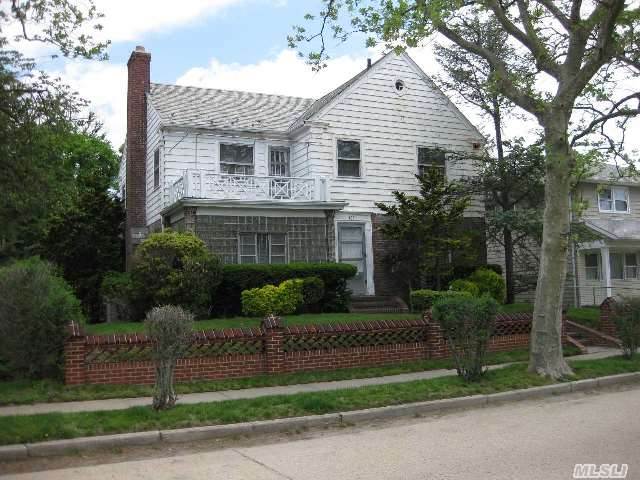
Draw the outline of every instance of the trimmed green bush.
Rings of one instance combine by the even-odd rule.
[[[469,280],[461,279],[457,279],[459,280],[455,280],[449,284],[449,291],[466,292],[472,296],[476,297],[480,296],[480,290],[478,286],[473,282]]]
[[[72,321],[80,323],[84,321],[79,300],[75,296],[73,290],[51,264],[36,257],[20,261],[0,269],[0,375],[9,376],[16,378],[61,378],[63,363],[63,348],[66,335],[66,326]]]
[[[484,267],[476,270],[468,279],[469,280],[477,285],[480,291],[480,295],[488,295],[500,303],[504,303],[506,292],[506,282],[502,276],[494,271]]]
[[[479,298],[469,297],[465,298],[457,297],[441,298],[435,302],[432,310],[433,318],[442,328],[456,366],[457,373],[466,381],[477,381],[485,372],[485,358],[497,308],[497,302],[491,297],[486,296]]]
[[[132,272],[133,285],[132,290],[132,299],[139,317],[152,307],[167,304],[182,306],[200,317],[209,316],[212,309],[213,298],[222,276],[222,266],[220,260],[209,252],[203,241],[190,232],[179,232],[168,230],[151,234],[136,250]]]
[[[455,298],[462,297],[471,297],[470,293],[463,291],[444,291],[421,289],[423,290],[413,290],[410,295],[412,311],[417,312],[424,312],[431,309],[434,303],[439,299],[455,297]]]
[[[617,335],[621,342],[621,349],[625,358],[632,359],[637,353],[638,348],[640,348],[640,297],[625,297],[614,302],[613,319],[615,323]]]
[[[263,317],[269,315],[285,315],[292,314],[303,305],[303,280],[297,279],[292,279],[282,282],[279,286],[269,285],[259,288],[242,291],[242,303],[243,313],[248,316],[256,316]]]
[[[288,279],[303,279],[309,277],[318,277],[324,282],[324,294],[319,302],[322,312],[347,312],[350,297],[350,293],[347,288],[347,280],[355,275],[357,269],[351,265],[339,263],[291,263],[267,265],[269,264],[224,265],[223,270],[223,279],[217,291],[214,313],[219,316],[228,316],[240,314],[242,310],[241,301],[241,293],[246,290],[262,287],[266,285],[278,285]]]
[[[311,312],[317,312],[321,309],[319,304],[324,295],[324,282],[319,277],[309,277],[302,279],[303,310]]]

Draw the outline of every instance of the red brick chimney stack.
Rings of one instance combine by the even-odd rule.
[[[128,64],[127,119],[126,154],[126,217],[125,234],[127,269],[129,269],[131,258],[136,245],[142,241],[147,234],[146,221],[146,148],[147,126],[146,94],[150,91],[150,65],[151,55],[141,46],[137,46],[131,54]]]

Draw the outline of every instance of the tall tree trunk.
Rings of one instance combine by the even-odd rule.
[[[506,290],[506,303],[510,304],[514,303],[515,299],[514,273],[513,256],[513,242],[512,233],[509,228],[505,227],[503,230],[503,238],[504,250],[505,268]]]
[[[545,178],[545,205],[543,217],[543,236],[530,343],[530,352],[529,371],[557,379],[573,373],[563,357],[561,340],[562,326],[562,303],[567,266],[567,258],[569,235],[569,199],[571,175],[574,161],[567,139],[569,113],[562,111],[555,111],[550,113],[545,126],[546,171]]]

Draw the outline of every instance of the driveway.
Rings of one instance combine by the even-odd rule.
[[[53,470],[10,476],[5,478],[44,480],[95,479],[217,479],[239,479],[263,480],[301,479],[327,480],[346,479],[397,480],[491,479],[528,480],[571,479],[575,463],[629,463],[628,479],[640,479],[640,387],[624,390],[570,395],[542,400],[528,401],[379,425],[314,433],[307,439],[269,443],[255,446],[217,449],[192,453],[188,450],[162,453],[154,458]]]

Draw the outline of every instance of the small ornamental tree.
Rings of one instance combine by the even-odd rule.
[[[405,279],[410,282],[417,275],[428,274],[435,278],[436,290],[441,288],[442,277],[450,272],[453,266],[450,260],[450,253],[457,251],[462,251],[469,246],[469,236],[462,230],[463,213],[470,203],[470,198],[461,182],[448,181],[442,173],[436,169],[428,169],[424,175],[416,176],[419,182],[420,196],[407,195],[404,191],[393,191],[395,203],[391,204],[376,203],[376,207],[391,217],[391,221],[382,226],[382,232],[388,238],[399,242],[395,261],[406,274]]]
[[[614,303],[613,317],[616,327],[617,335],[621,341],[621,346],[624,357],[630,359],[635,356],[640,345],[640,297],[635,297],[631,298],[624,298],[620,299]]]
[[[493,327],[497,306],[496,300],[486,296],[481,298],[465,297],[467,298],[446,297],[436,302],[432,310],[433,319],[441,325],[456,366],[457,373],[466,381],[478,381],[485,372],[485,360],[488,344]]]
[[[191,338],[193,323],[193,315],[177,306],[163,306],[152,309],[146,316],[145,324],[147,332],[152,342],[152,355],[155,366],[155,384],[153,402],[153,409],[162,410],[170,408],[175,405],[177,398],[174,388],[174,376],[177,359],[182,355],[189,344]]]

